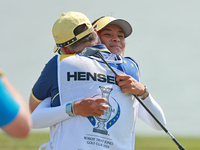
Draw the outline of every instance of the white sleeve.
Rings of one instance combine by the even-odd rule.
[[[142,101],[146,106],[159,121],[164,127],[166,124],[165,116],[164,115],[163,111],[156,101],[153,98],[150,94],[149,95],[146,99]],[[158,130],[162,130],[162,128],[160,126],[149,113],[148,113],[144,107],[140,104],[139,106],[138,117],[145,122],[150,126],[155,129]]]
[[[51,99],[50,97],[42,101],[33,112],[31,115],[32,122],[33,126],[33,129],[42,128],[44,128],[49,127],[58,123],[64,120],[71,118],[66,112],[66,106],[64,105],[56,107],[50,107]]]

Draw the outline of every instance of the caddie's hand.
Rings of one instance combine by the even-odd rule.
[[[95,98],[97,99],[91,98],[86,98],[86,99],[76,102],[75,101],[73,107],[75,115],[80,115],[85,117],[92,116],[100,116],[104,114],[105,113],[105,109],[108,109],[109,107],[109,106],[105,104],[100,104],[103,103],[107,103],[107,99],[103,98]]]
[[[144,85],[143,85],[136,80],[132,77],[129,75],[117,75],[116,80],[123,93],[132,93],[132,94],[140,96],[144,94],[145,93],[145,89]]]

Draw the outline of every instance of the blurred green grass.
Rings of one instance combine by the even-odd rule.
[[[28,137],[24,139],[18,139],[12,138],[5,134],[4,133],[0,133],[0,150],[38,150],[39,146],[44,143],[49,141],[49,133],[47,132],[31,132]],[[135,150],[178,150],[178,148],[174,142],[167,136],[165,137],[152,137],[136,136]],[[177,138],[176,136],[176,138],[181,145],[187,150],[200,150],[200,138],[187,138],[181,137]],[[44,147],[43,150],[45,149]]]

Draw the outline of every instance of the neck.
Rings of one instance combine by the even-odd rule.
[[[61,47],[61,49],[63,52],[63,54],[74,54],[76,52],[72,50],[67,47]]]

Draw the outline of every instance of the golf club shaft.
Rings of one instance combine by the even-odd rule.
[[[185,150],[182,146],[174,137],[160,122],[152,113],[141,100],[142,99],[137,98],[139,97],[133,94],[134,96],[146,110],[154,119],[160,126],[168,135],[178,147],[180,150]]]
[[[160,126],[168,135],[178,147],[180,150],[185,150],[185,149],[174,137],[160,122],[152,113],[141,100],[142,99],[138,98],[139,97],[133,94],[134,96],[146,110],[154,119]],[[117,74],[105,60],[98,52],[98,55],[110,69],[117,77]]]

